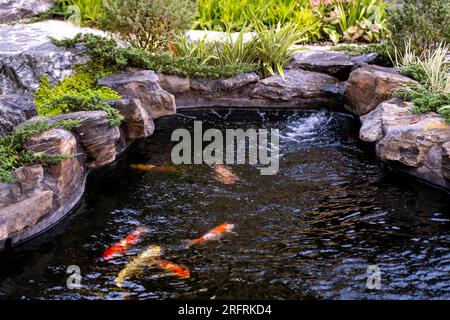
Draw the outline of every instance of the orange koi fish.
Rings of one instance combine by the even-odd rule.
[[[239,179],[231,170],[231,169],[221,164],[214,164],[214,168],[216,175],[216,180],[225,184],[233,184],[240,180]]]
[[[235,226],[234,224],[225,223],[210,231],[201,237],[196,239],[190,240],[186,240],[188,247],[189,247],[196,244],[202,243],[208,241],[217,240],[223,237],[226,233],[231,233]]]
[[[166,260],[158,260],[157,265],[158,263],[159,268],[181,278],[187,279],[190,277],[190,273],[189,269],[185,267]]]
[[[177,172],[177,168],[176,170],[174,167],[162,165],[162,166],[149,165],[143,164],[133,164],[129,166],[136,171],[144,172],[148,172],[151,171],[165,173],[173,173]]]
[[[139,238],[142,233],[146,232],[146,230],[144,229],[138,229],[131,234],[114,245],[106,249],[101,257],[105,260],[109,260],[117,256],[117,255],[124,254],[128,248],[129,248],[133,245],[136,244]]]

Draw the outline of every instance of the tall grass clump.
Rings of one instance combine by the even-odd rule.
[[[449,53],[449,46],[442,42],[437,44],[435,48],[423,51],[419,54],[412,48],[411,39],[405,43],[403,53],[400,49],[396,49],[395,60],[395,65],[405,74],[418,82],[407,84],[397,91],[396,95],[413,102],[413,107],[412,111],[417,113],[428,112],[436,112],[442,115],[448,123],[450,120],[450,63],[446,58]]]

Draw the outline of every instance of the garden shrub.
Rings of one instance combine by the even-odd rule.
[[[196,9],[196,0],[105,0],[105,14],[109,29],[116,33],[118,33],[122,40],[134,47],[147,49],[153,52],[160,52],[168,49],[175,35],[179,32],[189,28]]]
[[[404,0],[402,5],[388,12],[387,19],[388,27],[391,33],[392,40],[396,47],[401,51],[405,51],[405,41],[411,38],[411,46],[412,50],[419,54],[425,50],[434,48],[442,41],[450,42],[450,29],[449,25],[450,17],[450,1],[434,0]]]
[[[0,182],[7,183],[13,182],[12,173],[18,168],[25,165],[38,164],[54,164],[60,161],[78,155],[50,154],[36,154],[30,151],[23,149],[23,144],[30,138],[52,129],[59,128],[70,130],[81,125],[81,120],[61,120],[50,123],[43,121],[28,122],[17,127],[8,135],[0,137]]]
[[[96,65],[100,65],[104,68],[108,68],[115,67],[120,69],[128,66],[153,70],[159,73],[177,75],[183,77],[191,77],[201,79],[215,79],[225,77],[231,77],[245,72],[258,71],[260,67],[256,64],[239,64],[217,65],[202,64],[198,59],[191,57],[173,57],[167,53],[155,54],[141,48],[127,47],[129,48],[120,48],[114,40],[91,34],[79,34],[72,39],[56,40],[52,41],[57,45],[69,47],[80,44],[86,48],[85,52]]]

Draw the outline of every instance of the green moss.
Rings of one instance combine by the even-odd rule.
[[[14,129],[11,134],[0,137],[0,182],[11,183],[13,179],[11,174],[18,168],[25,165],[38,164],[54,164],[60,161],[78,155],[44,154],[36,154],[22,148],[23,144],[30,138],[52,129],[59,128],[69,130],[81,125],[81,120],[61,120],[51,123],[44,121],[39,121],[27,123],[19,126]]]
[[[119,112],[115,109],[108,105],[107,101],[121,98],[119,94],[110,88],[104,87],[98,87],[97,80],[111,73],[113,69],[96,69],[88,65],[79,68],[70,76],[55,84],[51,84],[48,77],[44,76],[40,82],[40,87],[35,93],[35,101],[39,115],[48,116],[52,116],[64,113],[87,110],[102,110],[107,112],[111,125],[119,125],[123,119]]]

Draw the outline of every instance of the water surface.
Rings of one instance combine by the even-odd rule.
[[[218,111],[185,111],[179,115],[158,120],[156,133],[151,137],[134,143],[118,161],[93,173],[89,178],[86,194],[79,205],[68,218],[44,235],[9,251],[0,253],[0,299],[232,299],[450,299],[450,208],[448,195],[390,170],[376,160],[371,147],[358,141],[358,122],[350,116],[338,113],[281,111],[275,112],[222,110]],[[171,144],[170,137],[173,129],[182,127],[192,130],[193,120],[202,120],[205,128],[279,128],[281,138],[280,172],[274,176],[261,176],[257,166],[241,165],[232,167],[241,182],[226,186],[216,180],[213,170],[207,165],[180,166],[180,174],[142,173],[131,170],[130,164],[142,163],[158,165],[170,163]],[[164,258],[189,267],[192,277],[186,280],[168,276],[153,268],[138,278],[130,279],[122,290],[114,285],[114,278],[129,260],[153,243],[165,248]],[[106,263],[99,258],[104,250],[140,226],[148,227],[149,232],[127,255]],[[180,245],[183,239],[193,239],[225,221],[236,223],[236,234],[227,236],[222,240],[186,249]],[[82,273],[82,290],[69,290],[66,286],[68,265],[79,265]],[[366,286],[368,265],[378,265],[381,270],[381,290],[369,290]]]

